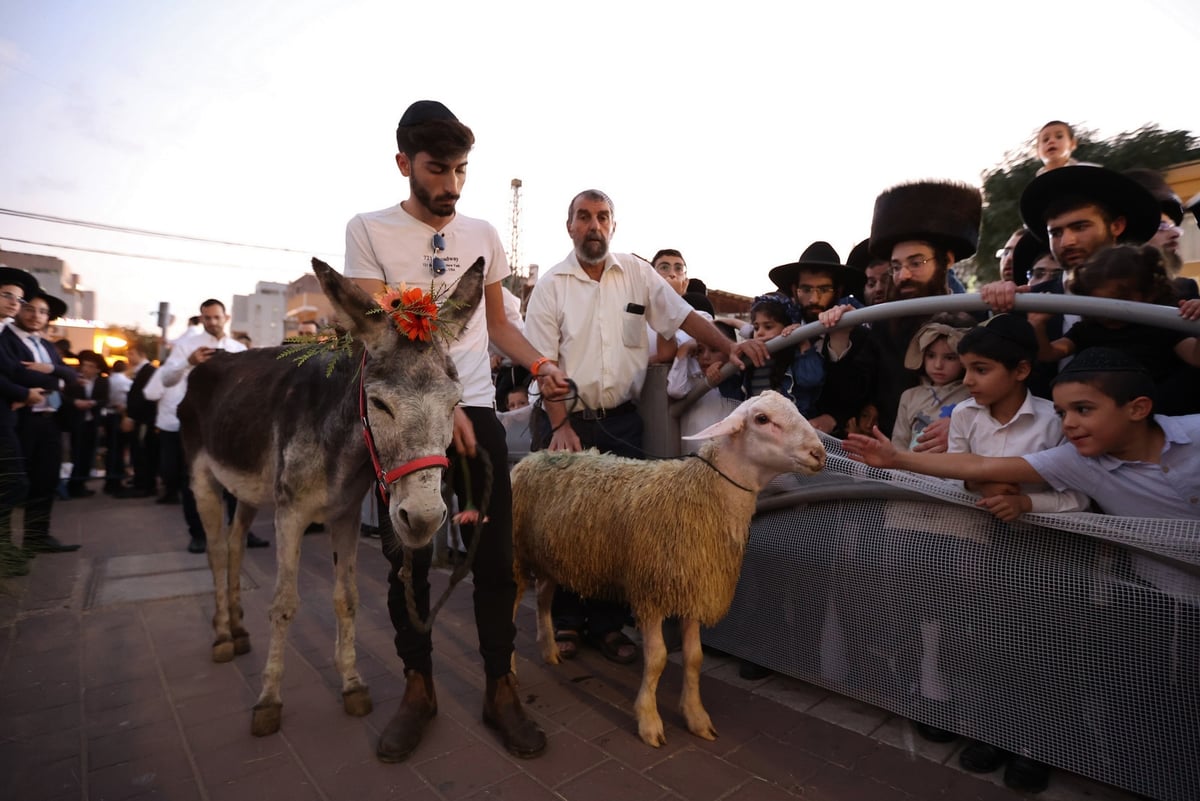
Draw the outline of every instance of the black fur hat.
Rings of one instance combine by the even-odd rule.
[[[962,183],[946,181],[922,181],[891,187],[877,197],[871,226],[870,254],[877,259],[890,259],[893,247],[900,242],[917,240],[929,242],[952,252],[957,262],[974,255],[978,246],[982,213],[982,196],[977,188]]]

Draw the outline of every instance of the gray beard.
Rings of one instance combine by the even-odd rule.
[[[609,252],[607,243],[597,243],[603,245],[603,250],[597,257],[593,257],[585,252],[584,248],[593,243],[585,241],[583,245],[575,247],[575,254],[580,264],[585,264],[592,265],[601,264],[605,262]]]

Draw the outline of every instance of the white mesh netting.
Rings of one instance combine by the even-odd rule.
[[[1195,801],[1200,792],[1200,521],[1120,518],[1094,514],[1028,515],[1009,525],[972,506],[977,498],[943,480],[870,468],[846,459],[836,439],[826,439],[829,460],[825,474],[811,478],[782,476],[761,496],[737,593],[727,618],[703,636],[707,644],[781,672],[931,724],[1163,801]]]

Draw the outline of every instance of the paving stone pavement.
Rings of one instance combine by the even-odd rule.
[[[212,600],[205,556],[188,554],[180,509],[143,500],[116,500],[99,495],[56,504],[53,531],[61,540],[84,544],[77,553],[38,556],[28,577],[0,580],[0,799],[23,801],[153,799],[223,801],[286,799],[435,801],[494,799],[593,801],[716,801],[952,799],[1012,801],[1020,796],[1001,785],[998,773],[980,778],[957,769],[956,746],[925,743],[891,713],[783,676],[748,683],[738,678],[736,661],[707,653],[701,694],[720,736],[712,743],[689,734],[677,709],[681,678],[677,654],[665,670],[658,695],[668,743],[655,750],[639,741],[632,712],[641,666],[616,666],[591,649],[555,668],[536,658],[531,596],[518,614],[518,671],[524,705],[549,734],[549,750],[538,760],[514,760],[479,719],[484,681],[475,635],[469,584],[458,587],[435,624],[435,677],[440,709],[418,750],[402,765],[383,765],[374,758],[374,742],[403,694],[402,668],[394,653],[386,603],[386,565],[374,540],[361,540],[357,667],[370,686],[375,711],[360,719],[341,712],[340,680],[333,664],[332,566],[327,534],[305,536],[299,582],[302,605],[290,632],[283,683],[284,719],[279,734],[255,739],[248,729],[268,643],[267,611],[273,585],[275,548],[246,552],[243,598],[254,650],[231,663],[214,664],[210,658]],[[1133,795],[1058,771],[1042,800],[1128,801]],[[268,509],[253,526],[257,534],[273,539]],[[449,573],[437,571],[433,591],[440,594]]]

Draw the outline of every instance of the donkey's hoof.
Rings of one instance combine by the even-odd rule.
[[[282,702],[256,704],[253,709],[251,731],[252,735],[261,737],[273,734],[279,731],[281,723],[282,709]]]
[[[244,635],[235,636],[233,642],[233,652],[237,655],[243,655],[251,651],[251,646],[249,634],[242,634]]]
[[[221,663],[232,661],[236,652],[236,645],[232,640],[216,641],[212,647],[212,659],[214,662]]]
[[[373,707],[368,688],[363,686],[342,693],[344,710],[350,716],[362,717],[371,713]]]

